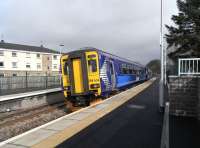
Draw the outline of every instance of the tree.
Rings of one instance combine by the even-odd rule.
[[[168,51],[170,47],[174,47],[175,49],[174,51],[170,51],[171,52],[167,55],[171,58],[173,58],[181,54],[183,54],[187,53],[189,57],[193,57],[200,56],[200,0],[177,0],[177,4],[179,11],[178,15],[173,15],[171,19],[172,19],[176,26],[171,26],[165,25],[168,30],[169,34],[165,35],[167,43],[168,43]]]
[[[155,60],[150,61],[146,66],[147,67],[150,69],[151,69],[151,71],[155,74],[160,74],[160,60],[155,59]]]

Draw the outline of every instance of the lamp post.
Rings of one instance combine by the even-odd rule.
[[[61,78],[62,80],[61,71],[61,60],[60,61],[59,67],[60,79],[60,85],[62,85],[62,81]],[[62,53],[62,49],[64,46],[64,44],[60,44],[59,47],[60,45],[60,59],[61,59]]]
[[[160,44],[161,60],[161,74],[159,86],[159,105],[160,111],[163,111],[164,107],[164,55],[163,40],[163,0],[161,0],[161,12],[160,21],[161,19],[160,24]]]
[[[62,49],[64,46],[64,44],[60,44],[59,47],[60,45],[60,56],[62,53]]]

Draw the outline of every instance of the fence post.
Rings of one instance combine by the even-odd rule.
[[[0,94],[1,96],[2,88],[2,78],[0,76]]]
[[[48,88],[48,80],[47,71],[46,74],[46,88]]]
[[[178,76],[180,76],[180,59],[178,59]]]
[[[25,82],[26,84],[26,90],[28,87],[28,74],[26,70]]]

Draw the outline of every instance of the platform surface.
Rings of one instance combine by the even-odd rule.
[[[73,113],[60,118],[27,132],[23,134],[10,139],[0,144],[0,146],[7,148],[17,147],[21,148],[26,147],[56,147],[54,146],[63,147],[68,147],[72,146],[77,142],[73,143],[75,136],[75,141],[82,142],[83,145],[74,145],[77,146],[83,147],[84,143],[86,147],[94,147],[99,145],[100,147],[108,141],[114,144],[115,139],[109,137],[120,135],[130,130],[125,128],[127,124],[128,126],[135,127],[139,123],[150,126],[144,128],[147,136],[148,134],[149,127],[153,128],[149,130],[156,130],[161,127],[160,116],[155,116],[155,112],[157,103],[156,99],[152,99],[152,92],[147,89],[155,80],[155,78],[137,86],[114,96],[95,105],[90,106]],[[145,139],[152,138],[152,136],[139,137],[139,133],[141,129],[136,129],[131,132],[132,134],[128,134],[127,140],[134,132],[134,134],[138,135],[138,139]],[[101,143],[96,142],[91,139],[90,134],[94,137],[102,139],[105,143]],[[160,142],[160,134],[154,132],[157,139],[158,140],[156,144]],[[92,132],[86,132],[89,135],[84,136],[86,131],[89,129],[93,129]],[[143,95],[139,98],[133,98],[138,95]],[[154,119],[159,122],[150,122]],[[154,112],[152,115],[152,108],[154,108]],[[144,96],[143,90],[145,92],[147,91]],[[118,111],[126,111],[121,113]],[[96,146],[91,144],[96,143]],[[144,100],[148,101],[146,104]],[[93,143],[86,143],[89,141]],[[152,106],[152,103],[156,105]],[[97,126],[97,129],[93,128]],[[134,102],[130,104],[129,102]],[[108,125],[107,127],[104,125]],[[140,135],[143,136],[143,134]]]
[[[135,97],[130,100],[126,103],[121,106],[117,109],[103,117],[102,119],[97,121],[93,124],[77,134],[56,147],[59,148],[65,148],[63,147],[72,148],[160,148],[160,146],[162,127],[163,115],[158,110],[158,82],[157,82],[151,86]]]
[[[0,102],[11,100],[16,99],[27,97],[31,96],[44,94],[51,93],[55,92],[62,91],[62,88],[59,87],[59,88],[46,89],[42,90],[32,91],[23,93],[13,94],[0,96]]]

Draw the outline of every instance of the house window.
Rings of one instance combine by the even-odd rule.
[[[26,53],[26,58],[30,58],[30,53]]]
[[[4,77],[4,73],[0,73],[0,77]]]
[[[0,62],[0,68],[4,67],[4,62]]]
[[[30,63],[27,63],[26,66],[26,68],[31,68],[31,67]]]
[[[35,55],[38,57],[36,58],[40,58],[40,54]]]
[[[56,60],[57,60],[57,55],[53,55],[53,59]]]
[[[4,51],[0,50],[0,56],[4,56]]]
[[[48,65],[47,69],[49,70],[50,68]]]
[[[41,64],[39,63],[37,63],[37,69],[41,69]]]
[[[49,57],[47,57],[47,60],[49,60]]]
[[[57,64],[54,64],[53,67],[55,69],[57,69]]]
[[[12,66],[13,68],[17,68],[17,62],[12,62]]]
[[[18,75],[15,73],[13,73],[12,76],[15,77]]]
[[[16,52],[12,52],[12,57],[16,57],[17,55],[17,53]]]

